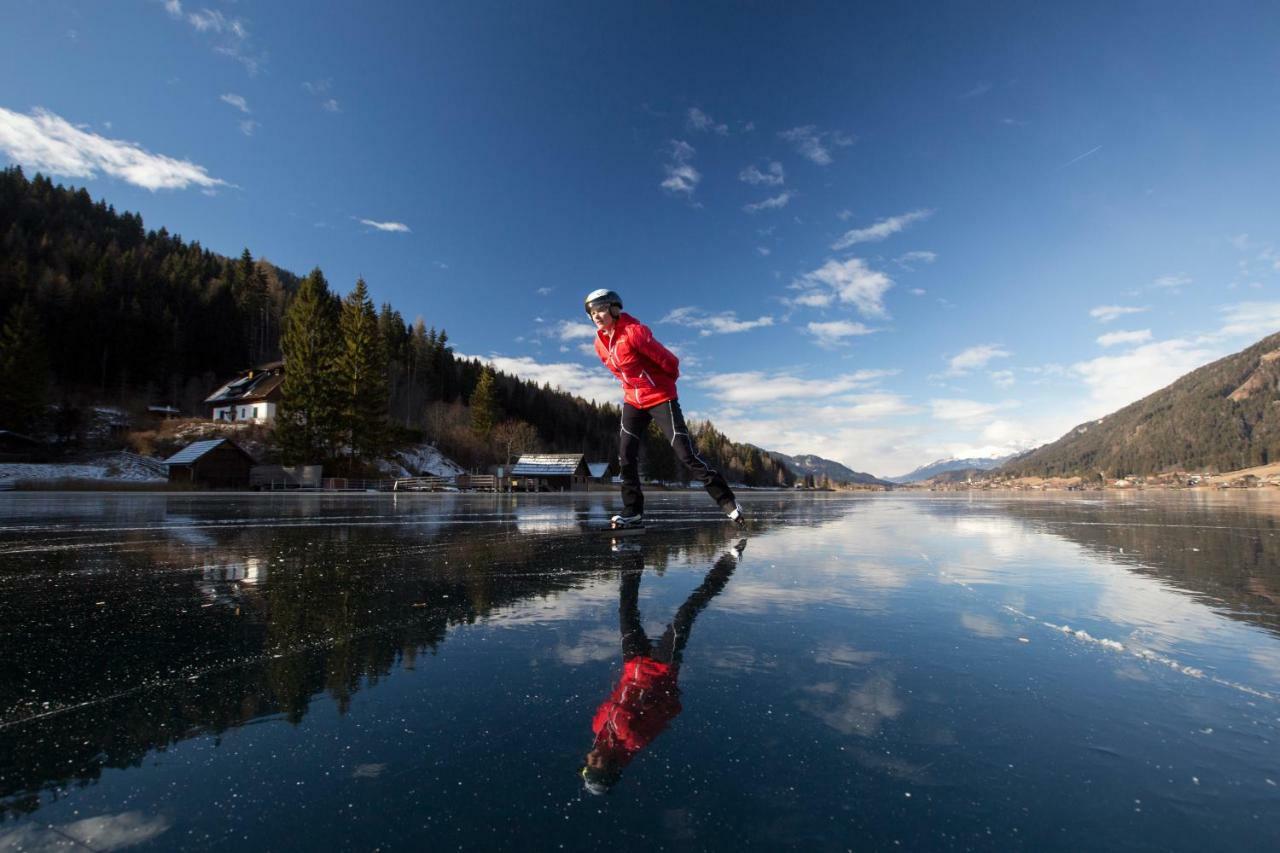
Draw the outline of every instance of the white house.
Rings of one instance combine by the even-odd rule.
[[[258,423],[269,423],[275,419],[282,394],[284,372],[283,361],[277,361],[258,366],[223,385],[206,398],[204,402],[211,407],[212,420],[235,421],[250,421]]]

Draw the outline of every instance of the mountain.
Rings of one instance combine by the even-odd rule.
[[[999,472],[1016,476],[1071,476],[1080,475],[1116,477],[1154,474],[1169,471],[1236,470],[1280,461],[1280,336],[1278,332],[1245,349],[1192,371],[1166,387],[1103,418],[1078,425],[1060,439],[1006,463]]]
[[[927,480],[945,472],[967,470],[985,471],[994,469],[1011,460],[1015,457],[1011,455],[1002,457],[990,457],[961,459],[951,458],[940,459],[923,466],[917,468],[909,473],[900,476],[887,478],[889,482],[897,484],[905,484]]]
[[[816,481],[825,476],[834,483],[846,483],[864,485],[891,486],[891,483],[866,473],[853,471],[840,463],[810,454],[791,456],[775,451],[765,451],[765,453],[783,464],[800,480],[811,473]]]

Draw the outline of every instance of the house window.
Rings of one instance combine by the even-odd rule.
[[[255,406],[253,410],[253,416],[256,420],[259,416],[259,410],[257,406]]]

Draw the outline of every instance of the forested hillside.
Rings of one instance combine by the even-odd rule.
[[[1173,470],[1194,471],[1228,471],[1280,461],[1280,334],[1274,334],[1241,351],[1193,371],[1166,387],[1100,420],[1080,424],[1059,440],[1009,462],[998,473],[1022,476],[1072,476],[1076,475],[1117,477],[1154,474]]]
[[[85,190],[61,186],[40,175],[28,179],[18,166],[0,173],[0,427],[46,434],[59,432],[93,404],[135,409],[168,404],[191,416],[209,416],[201,401],[218,385],[252,366],[286,357],[286,376],[301,369],[281,350],[287,319],[304,280],[245,249],[237,259],[219,255],[162,228],[146,231],[141,217],[92,199]],[[378,365],[378,378],[361,377],[351,391],[378,401],[379,415],[360,448],[348,448],[372,455],[425,439],[470,468],[505,462],[514,453],[530,450],[584,452],[594,461],[614,458],[619,411],[455,357],[446,332],[420,317],[410,323],[389,303],[374,311],[360,282],[340,301],[316,268],[307,277],[319,283],[335,326],[344,311],[350,323],[339,335],[364,336],[360,344],[344,339],[345,352],[311,365],[325,379],[339,380],[341,372]],[[756,485],[792,485],[795,476],[756,448],[732,442],[709,423],[691,424],[702,455],[736,481]],[[641,453],[645,469],[655,478],[680,479],[682,469],[656,430]],[[328,454],[352,434],[349,422],[344,435],[326,435]]]

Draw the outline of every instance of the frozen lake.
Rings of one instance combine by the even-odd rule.
[[[704,495],[650,496],[650,531],[616,541],[585,528],[605,521],[614,496],[231,496],[0,493],[0,849],[892,849],[1280,849],[1280,502],[1271,493],[1058,495],[751,495],[745,548]]]

